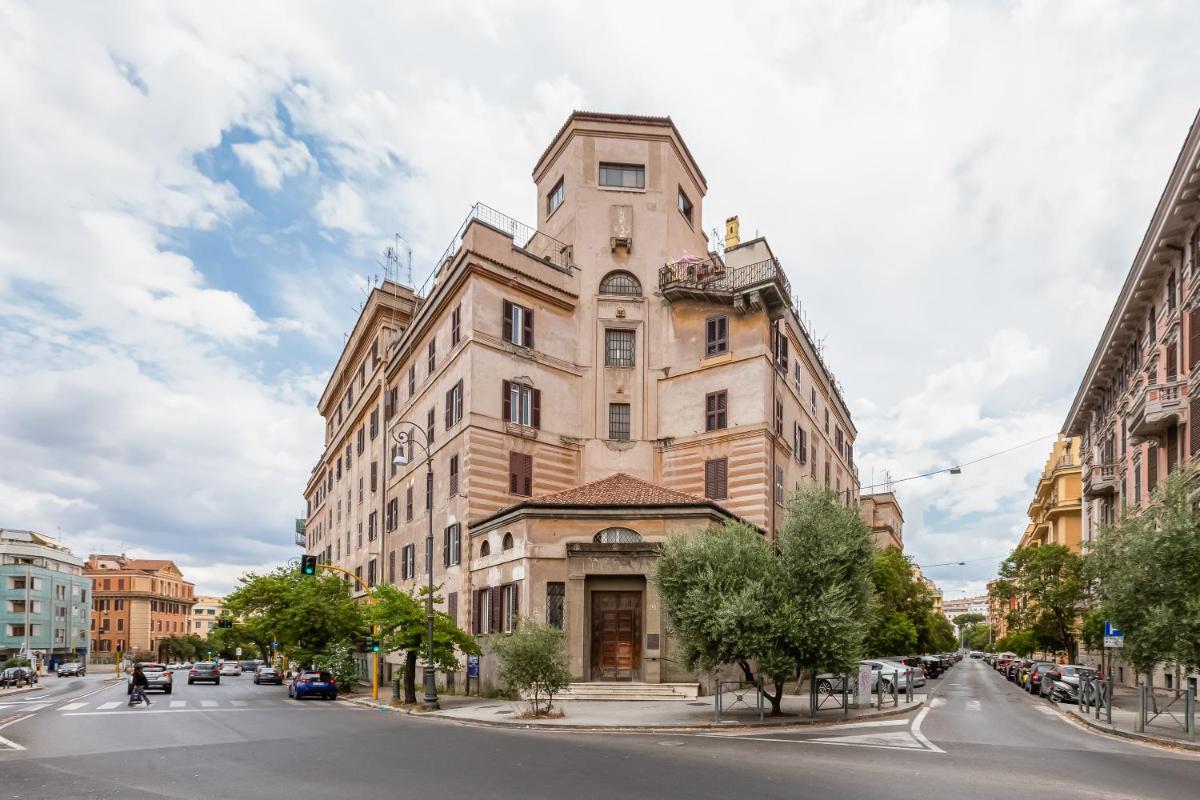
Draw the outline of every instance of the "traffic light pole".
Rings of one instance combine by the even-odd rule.
[[[360,588],[367,593],[367,603],[374,606],[375,600],[366,583],[359,577],[345,569],[331,564],[317,564],[318,568],[332,570],[348,576],[356,581]],[[378,651],[372,650],[372,699],[377,701],[379,693],[379,659],[380,655]],[[372,637],[377,636],[376,626],[372,625],[371,630]]]

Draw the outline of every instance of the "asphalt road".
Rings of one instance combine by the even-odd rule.
[[[100,684],[96,677],[63,683],[13,705],[0,700],[0,761],[0,799],[78,798],[311,798],[442,797],[586,798],[843,798],[998,797],[1196,799],[1200,759],[1083,731],[978,662],[964,661],[931,685],[931,705],[920,713],[848,727],[700,735],[573,733],[482,728],[368,710],[341,702],[288,700],[283,687],[253,686],[249,677],[225,680],[221,685],[179,686],[171,697],[152,695],[153,707],[128,709],[123,685],[80,697]]]

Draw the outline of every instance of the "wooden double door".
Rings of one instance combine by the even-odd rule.
[[[641,665],[642,591],[594,591],[591,595],[591,679],[599,681],[633,681],[639,679]]]

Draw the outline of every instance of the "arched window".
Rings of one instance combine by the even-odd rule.
[[[489,542],[485,540],[481,544],[479,549],[479,553],[480,557],[485,557],[490,555],[490,546]]]
[[[507,551],[513,549],[514,541],[511,533],[505,532],[502,542],[502,550]]]
[[[632,274],[624,271],[614,271],[606,275],[601,281],[599,290],[601,294],[630,296],[642,296],[642,289],[640,283]]]
[[[643,541],[641,535],[632,529],[621,527],[611,527],[600,531],[593,536],[593,543],[634,543]]]

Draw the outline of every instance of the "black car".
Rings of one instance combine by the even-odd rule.
[[[1028,679],[1024,687],[1030,694],[1041,694],[1040,690],[1041,684],[1047,674],[1052,672],[1058,666],[1055,662],[1041,661],[1036,661],[1029,667],[1028,674]]]
[[[933,656],[924,656],[920,659],[927,678],[938,678],[944,673],[945,669],[940,659]]]
[[[6,668],[0,675],[0,686],[11,687],[19,687],[25,685],[36,685],[38,682],[38,676],[35,670],[28,667],[21,666]]]
[[[58,677],[74,676],[75,677],[82,677],[86,675],[86,666],[80,662],[67,662],[57,666],[56,672]]]

